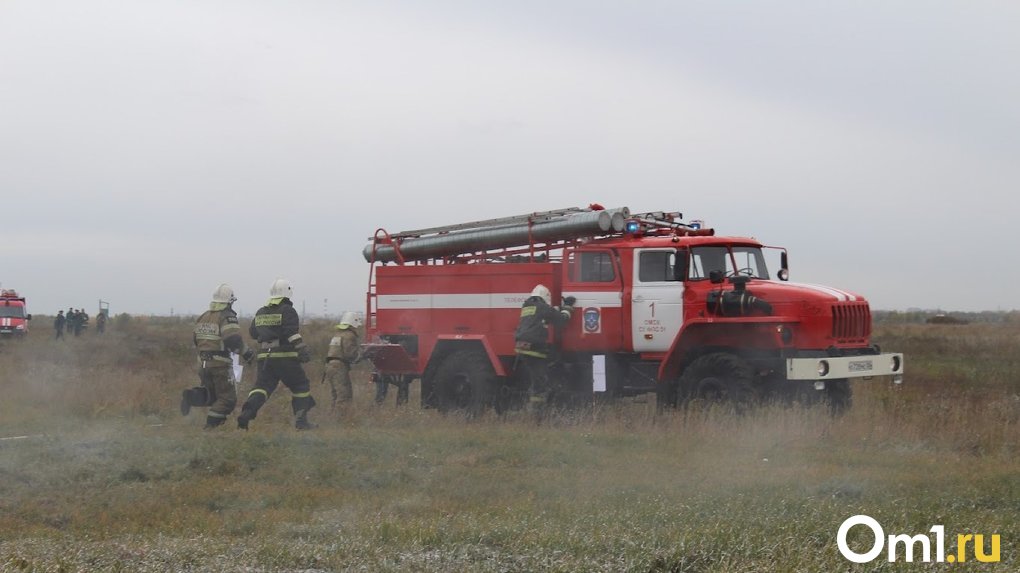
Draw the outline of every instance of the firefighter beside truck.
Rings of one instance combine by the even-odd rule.
[[[661,406],[675,406],[696,400],[745,405],[765,399],[827,403],[836,414],[851,406],[851,382],[876,379],[902,382],[903,354],[884,352],[871,341],[871,312],[867,300],[858,294],[828,286],[790,282],[787,251],[741,236],[720,236],[699,222],[684,223],[679,212],[631,213],[626,207],[611,209],[587,206],[391,234],[380,228],[362,252],[370,267],[366,307],[366,340],[362,351],[381,375],[419,378],[423,406],[473,412],[510,407],[526,392],[527,377],[517,373],[514,334],[523,303],[537,284],[549,287],[553,306],[574,297],[576,311],[565,325],[549,333],[560,400],[602,392],[607,396],[630,396],[654,391]],[[778,269],[766,266],[768,251],[779,261]]]

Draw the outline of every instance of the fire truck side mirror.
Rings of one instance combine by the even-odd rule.
[[[725,280],[725,275],[724,271],[718,270],[713,270],[709,272],[709,279],[712,284],[722,284]]]
[[[26,316],[26,320],[30,320],[32,319],[32,315],[31,314],[27,314]]]
[[[782,281],[789,281],[789,270],[788,255],[785,250],[780,253],[780,264],[781,268],[778,274],[778,278]]]

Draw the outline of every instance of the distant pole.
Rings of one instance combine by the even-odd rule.
[[[328,318],[328,298],[324,298],[323,303],[323,315]]]

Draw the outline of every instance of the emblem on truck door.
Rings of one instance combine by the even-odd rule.
[[[599,307],[586,307],[583,311],[583,329],[585,334],[596,334],[601,332],[601,315]]]

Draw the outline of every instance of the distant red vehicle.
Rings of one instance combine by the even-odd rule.
[[[2,289],[0,293],[0,336],[6,337],[11,336],[21,337],[28,333],[28,322],[33,317],[26,313],[26,299],[12,289]]]
[[[718,236],[699,222],[683,223],[679,213],[660,212],[632,215],[627,208],[607,209],[597,205],[392,234],[380,229],[362,254],[371,265],[367,303],[367,339],[363,350],[381,376],[420,378],[423,407],[475,410],[512,405],[523,389],[515,371],[514,334],[523,302],[537,283],[549,287],[555,304],[568,295],[577,299],[572,320],[554,335],[559,354],[554,364],[565,394],[625,396],[655,391],[660,404],[673,407],[691,400],[749,401],[758,399],[825,400],[837,411],[850,406],[850,381],[888,375],[897,383],[903,376],[903,354],[885,353],[871,343],[871,310],[865,297],[835,287],[789,283],[786,249],[767,247],[753,238]],[[767,269],[764,250],[775,249],[780,269]]]

